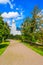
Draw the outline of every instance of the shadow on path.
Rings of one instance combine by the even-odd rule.
[[[0,49],[8,46],[8,44],[1,44],[0,47]]]

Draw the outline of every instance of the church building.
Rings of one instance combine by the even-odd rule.
[[[15,21],[14,20],[13,18],[12,23],[11,28],[10,26],[11,32],[9,32],[13,35],[21,35],[21,31],[19,30],[17,30]]]

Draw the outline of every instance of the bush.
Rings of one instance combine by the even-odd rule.
[[[43,45],[43,32],[36,32],[35,37],[37,43],[38,41],[38,43]]]
[[[21,35],[16,35],[15,34],[14,39],[21,40]]]
[[[15,35],[10,35],[10,37],[8,38],[12,39],[21,40],[21,35],[17,35],[13,36]]]

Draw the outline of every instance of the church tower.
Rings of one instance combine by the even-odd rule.
[[[12,21],[11,32],[11,34],[16,35],[16,25],[14,19]]]

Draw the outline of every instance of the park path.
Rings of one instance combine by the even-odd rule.
[[[41,56],[32,50],[28,48],[19,42],[12,40],[10,40],[10,44],[6,50],[0,57],[0,65],[43,65],[43,56]]]

